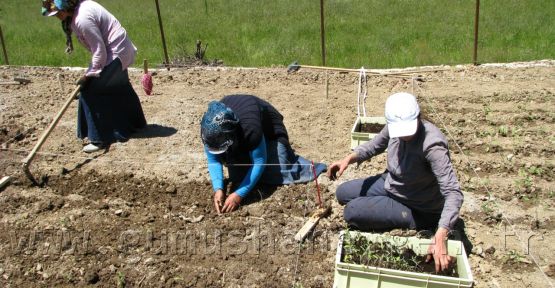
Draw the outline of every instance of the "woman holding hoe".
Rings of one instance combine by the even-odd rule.
[[[349,164],[366,161],[387,150],[387,169],[384,173],[367,178],[348,181],[338,186],[336,196],[339,202],[346,205],[344,209],[344,218],[348,224],[362,230],[379,230],[399,228],[418,229],[437,229],[430,248],[428,260],[433,256],[437,272],[447,269],[452,261],[451,257],[447,255],[446,240],[449,232],[455,226],[463,200],[463,196],[450,159],[447,140],[436,126],[420,117],[420,109],[415,97],[408,93],[397,93],[389,96],[384,107],[387,124],[374,139],[355,148],[353,152],[341,160],[330,165],[327,176],[333,180],[342,175]]]
[[[77,83],[81,85],[81,93],[79,100],[77,133],[79,138],[83,139],[87,137],[90,143],[84,147],[83,151],[88,153],[97,151],[115,141],[126,141],[131,133],[146,126],[146,122],[139,99],[129,80],[127,68],[135,61],[136,49],[126,32],[117,19],[98,3],[90,0],[43,0],[42,14],[46,16],[55,16],[62,21],[62,28],[66,35],[66,53],[71,53],[73,49],[71,33],[75,33],[79,41],[92,55],[91,62],[86,72]]]

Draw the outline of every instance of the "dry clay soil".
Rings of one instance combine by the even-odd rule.
[[[69,108],[32,163],[30,170],[41,185],[32,186],[22,172],[21,162],[66,100],[82,70],[74,69],[0,66],[0,82],[23,76],[32,82],[26,85],[0,85],[0,177],[11,175],[12,182],[0,192],[0,287],[95,285],[99,287],[125,286],[130,287],[332,287],[338,234],[345,226],[342,207],[335,201],[334,192],[340,182],[380,173],[386,166],[384,154],[358,166],[352,165],[339,180],[332,182],[324,176],[319,178],[325,205],[332,208],[331,215],[321,221],[304,245],[295,244],[293,237],[316,207],[315,183],[277,187],[258,187],[238,211],[220,217],[213,210],[206,163],[199,135],[199,121],[209,102],[234,93],[254,94],[273,103],[284,116],[292,144],[297,153],[318,162],[330,163],[350,153],[350,131],[356,117],[358,74],[302,70],[289,75],[284,67],[262,69],[194,68],[155,71],[153,96],[146,96],[140,86],[141,70],[130,70],[130,78],[140,97],[149,125],[127,142],[114,144],[106,151],[91,155],[81,152],[83,143],[76,137],[76,100]],[[407,91],[417,94],[423,111],[448,137],[453,161],[465,198],[461,213],[467,235],[473,246],[469,259],[477,287],[548,287],[555,282],[554,164],[555,140],[555,61],[502,65],[439,67],[441,71],[417,73],[421,78],[415,81],[397,77],[369,76],[366,109],[369,116],[382,116],[385,99],[394,92]]]

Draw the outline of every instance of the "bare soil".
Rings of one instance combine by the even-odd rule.
[[[277,187],[259,187],[237,212],[221,216],[216,215],[211,203],[212,194],[199,133],[199,121],[209,102],[234,93],[254,94],[274,104],[284,116],[292,144],[297,153],[315,161],[329,163],[349,154],[350,130],[356,117],[358,75],[304,70],[288,75],[285,67],[261,69],[193,68],[155,71],[153,96],[146,96],[140,87],[141,70],[130,71],[131,80],[139,94],[149,125],[126,143],[116,143],[103,152],[92,155],[81,153],[83,143],[75,137],[76,102],[72,104],[31,165],[32,174],[42,183],[32,187],[23,174],[20,164],[62,105],[82,71],[75,69],[2,66],[0,70],[0,80],[6,81],[16,76],[32,79],[28,85],[0,85],[0,177],[13,176],[12,183],[0,192],[0,287],[9,287],[94,285],[100,287],[124,286],[129,287],[330,287],[333,283],[334,264],[339,231],[345,228],[341,206],[335,201],[334,192],[340,182],[380,173],[385,167],[385,154],[359,166],[350,167],[337,182],[320,177],[325,205],[333,207],[331,215],[320,222],[308,241],[300,246],[292,239],[315,207],[315,183]],[[473,247],[469,258],[477,287],[547,287],[554,282],[555,253],[554,179],[555,171],[555,61],[541,61],[521,64],[443,67],[443,71],[418,73],[424,81],[379,76],[368,77],[369,95],[366,108],[369,115],[382,115],[386,96],[399,91],[415,92],[428,119],[443,130],[449,140],[452,159],[465,196],[461,216]],[[329,82],[329,94],[325,92],[327,77]]]
[[[381,124],[373,123],[361,123],[359,127],[359,131],[357,132],[370,133],[378,133],[383,129],[385,125]]]

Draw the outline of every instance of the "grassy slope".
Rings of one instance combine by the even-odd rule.
[[[467,63],[472,62],[474,1],[466,0],[364,0],[326,0],[327,65],[343,67],[399,67],[421,65]],[[228,66],[257,66],[286,65],[295,59],[304,64],[320,65],[319,1],[279,0],[160,0],[170,57],[193,53],[195,39],[199,39],[208,44],[207,57],[222,59]],[[555,11],[555,1],[517,0],[494,1],[482,1],[479,62],[503,62],[555,58],[555,27],[550,11]],[[0,24],[3,28],[11,64],[24,65],[85,66],[89,59],[88,52],[76,44],[77,50],[71,57],[64,54],[64,37],[57,18],[40,17],[40,0],[4,0],[0,10]],[[98,0],[120,20],[139,49],[138,59],[147,58],[154,63],[162,63],[163,55],[156,14],[154,0]]]

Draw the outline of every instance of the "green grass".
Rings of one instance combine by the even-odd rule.
[[[327,66],[379,68],[445,64],[472,63],[475,1],[469,0],[325,0],[326,28]],[[161,9],[170,57],[193,53],[197,38],[208,44],[206,58],[221,59],[227,66],[259,66],[286,65],[295,60],[307,65],[321,65],[319,1],[295,0],[160,0]],[[555,1],[519,0],[482,0],[478,59],[480,63],[522,61],[555,58],[555,27],[552,14],[555,9]],[[0,19],[11,65],[87,66],[90,55],[76,42],[74,55],[64,55],[65,40],[58,18],[40,16],[40,0],[3,0],[0,9]],[[140,51],[136,63],[140,65],[140,59],[147,58],[155,65],[164,61],[154,0],[98,0],[118,18]]]

